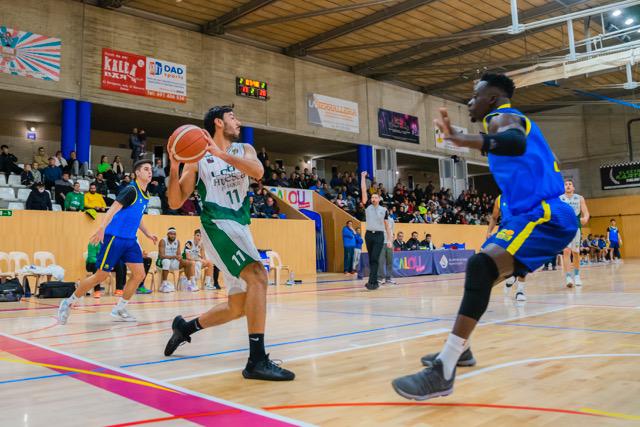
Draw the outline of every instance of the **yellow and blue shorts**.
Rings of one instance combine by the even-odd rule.
[[[121,262],[134,264],[143,263],[142,250],[136,238],[130,239],[105,234],[103,243],[96,259],[96,265],[97,269],[109,272],[113,271],[117,264]]]
[[[540,205],[528,212],[511,216],[504,221],[497,232],[484,242],[483,248],[490,244],[494,244],[503,248],[530,271],[534,271],[564,249],[575,236],[578,226],[575,214],[570,206],[558,198],[547,201],[542,201]]]

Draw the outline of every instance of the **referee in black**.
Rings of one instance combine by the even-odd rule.
[[[380,206],[380,196],[377,194],[372,194],[370,203],[366,208],[366,227],[365,242],[369,258],[369,278],[368,283],[364,286],[369,290],[374,290],[379,287],[378,280],[378,270],[380,254],[385,244],[385,232],[387,235],[388,246],[392,248],[393,237],[388,222],[384,220],[388,219],[388,213],[386,208]],[[366,186],[367,171],[361,172],[361,198],[362,204],[366,206],[368,202],[368,194]]]

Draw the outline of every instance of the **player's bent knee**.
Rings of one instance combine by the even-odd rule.
[[[499,278],[499,272],[495,261],[488,255],[482,252],[472,256],[468,261],[467,265],[463,300],[460,307],[459,314],[478,320],[484,313],[488,305],[493,284]]]

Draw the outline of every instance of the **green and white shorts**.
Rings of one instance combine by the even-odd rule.
[[[229,220],[210,220],[206,222],[203,217],[203,245],[208,258],[221,270],[228,295],[246,292],[246,282],[239,277],[242,270],[248,265],[254,262],[262,262],[259,253],[255,245],[248,225],[242,225],[235,221]]]

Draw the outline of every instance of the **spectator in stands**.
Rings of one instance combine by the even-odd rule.
[[[152,178],[160,184],[165,184],[166,176],[162,163],[162,159],[158,157],[158,158],[155,159],[155,164],[152,171]]]
[[[84,211],[84,195],[81,191],[79,182],[75,182],[73,186],[73,191],[66,194],[64,201],[64,211]]]
[[[32,172],[31,166],[30,164],[26,164],[22,173],[21,174],[21,184],[28,187],[31,187],[35,182],[34,174]]]
[[[33,162],[43,166],[48,164],[50,156],[47,155],[45,151],[44,147],[39,147],[37,153],[34,157]]]
[[[91,183],[89,188],[89,192],[85,193],[84,198],[84,209],[93,209],[99,212],[104,212],[107,210],[107,206],[102,194],[98,193],[96,187],[95,183]]]
[[[45,187],[43,183],[36,184],[36,189],[33,189],[29,195],[26,202],[26,210],[52,210],[52,204],[51,199],[49,193],[45,191]]]
[[[279,214],[280,212],[278,207],[274,199],[269,195],[266,199],[265,205],[262,206],[261,213],[262,217],[267,218],[279,218]]]
[[[123,178],[124,174],[124,168],[123,164],[119,155],[116,155],[113,162],[111,166],[111,168],[113,172],[116,176],[117,180],[121,180]]]
[[[5,173],[7,177],[11,174],[16,174],[20,175],[24,171],[17,164],[17,157],[9,152],[9,147],[6,145],[2,145],[0,148],[0,173]]]
[[[393,242],[393,245],[394,251],[402,251],[406,250],[406,245],[403,239],[404,238],[403,231],[402,233],[401,231],[397,233],[396,238]]]
[[[32,166],[31,174],[32,172],[34,179],[34,181],[35,183],[42,182],[42,176],[41,172],[39,168],[39,164],[36,162],[34,162]]]
[[[67,171],[73,176],[79,176],[80,174],[80,165],[78,160],[76,156],[76,152],[75,151],[71,151],[69,158],[67,160]]]
[[[353,223],[350,219],[343,228],[342,233],[343,242],[344,258],[344,274],[354,274],[353,266],[354,254],[356,244],[355,235],[355,231],[353,227]]]
[[[253,218],[258,218],[260,217],[260,213],[255,204],[255,196],[251,195],[249,195],[250,213],[250,217]]]
[[[266,182],[267,185],[272,186],[279,186],[279,180],[278,175],[276,172],[272,172],[271,175],[270,180],[269,178]]]
[[[146,144],[147,138],[146,133],[144,129],[140,129],[138,135],[139,140],[141,149],[140,153],[140,157],[143,157],[146,153]]]
[[[345,201],[343,198],[343,196],[341,192],[340,194],[338,194],[336,200],[335,198],[334,204],[340,208],[341,209],[345,209],[347,205],[346,199]]]
[[[265,188],[260,188],[260,186],[259,186],[257,191],[254,196],[253,201],[256,213],[258,214],[258,217],[261,217],[262,210],[264,205],[266,204],[266,200],[268,196],[268,190]]]
[[[436,250],[436,247],[432,241],[432,237],[431,234],[427,233],[424,240],[420,243],[420,247],[421,249],[430,250]]]
[[[419,250],[420,248],[420,242],[418,237],[418,233],[414,231],[413,233],[412,231],[411,237],[406,243],[405,248],[406,246],[406,250],[412,251]]]
[[[262,163],[264,169],[265,168],[266,170],[266,162],[267,162],[269,158],[267,153],[265,147],[262,147],[260,151],[257,155],[258,158],[261,163]]]
[[[196,208],[193,193],[189,198],[185,200],[185,201],[180,209],[180,214],[182,215],[193,216],[197,215],[197,211]]]
[[[96,191],[106,197],[109,193],[109,188],[106,181],[104,179],[103,175],[100,173],[98,173],[95,180],[92,184],[96,186]]]
[[[363,204],[362,203],[358,203],[354,216],[357,220],[362,222],[366,220],[366,212]]]
[[[64,205],[65,201],[66,194],[73,191],[73,182],[69,178],[69,173],[65,171],[62,175],[61,179],[55,181],[54,194],[54,198],[56,203],[60,205]]]
[[[54,157],[55,157],[55,165],[60,168],[64,171],[68,166],[68,162],[64,158],[61,151],[57,151]]]
[[[268,158],[267,158],[264,163],[264,177],[268,177],[264,179],[266,179],[271,177],[273,172],[275,172],[275,171],[274,167],[273,169],[270,162]]]
[[[290,183],[289,180],[288,180],[285,172],[280,172],[278,180],[278,186],[283,187],[290,187]]]
[[[131,183],[131,178],[129,175],[125,175],[122,180],[116,192],[116,196],[125,188]]]
[[[353,270],[354,272],[358,270],[362,251],[362,246],[364,242],[361,235],[361,230],[360,228],[356,228],[355,233],[355,240],[354,255]]]
[[[412,217],[412,219],[408,222],[413,223],[427,223],[422,215],[420,215],[419,211],[414,211]]]
[[[48,159],[48,166],[42,170],[42,176],[44,180],[44,183],[47,189],[49,189],[55,186],[55,182],[62,177],[62,173],[60,168],[55,166],[55,160],[53,156]]]
[[[101,184],[97,184],[98,190],[102,194],[106,196],[110,190],[114,192],[117,190],[119,178],[113,170],[111,165],[108,160],[108,156],[102,155],[99,165],[97,167],[98,176],[102,175],[107,187],[107,193],[103,193],[101,190]]]
[[[140,141],[138,129],[137,128],[133,128],[132,132],[129,136],[129,147],[132,151],[131,152],[131,158],[134,163],[139,159],[142,151],[142,146]]]

